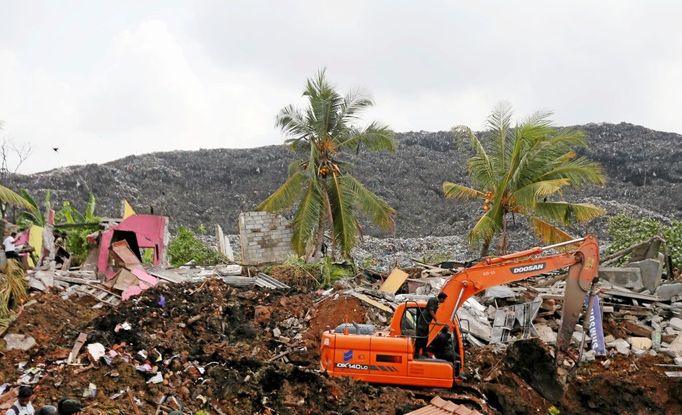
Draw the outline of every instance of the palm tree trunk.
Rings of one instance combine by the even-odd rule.
[[[6,264],[7,260],[4,249],[4,244],[0,250],[0,269],[4,269],[4,268]],[[3,216],[0,220],[0,238],[4,241],[5,224],[4,215]]]
[[[506,255],[506,251],[508,243],[507,223],[506,216],[507,215],[503,215],[502,222],[502,233],[499,246],[499,255]]]
[[[480,257],[482,258],[488,256],[489,249],[491,241],[490,239],[485,239],[487,240],[484,240],[481,250]]]

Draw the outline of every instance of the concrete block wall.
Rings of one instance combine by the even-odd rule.
[[[239,216],[239,224],[241,259],[242,263],[248,265],[257,265],[271,263],[278,263],[283,261],[293,252],[291,248],[291,240],[293,232],[287,219],[280,215],[276,215],[266,212],[242,212]]]

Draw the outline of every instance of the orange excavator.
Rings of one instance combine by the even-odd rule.
[[[565,353],[570,345],[571,337],[583,306],[585,297],[597,277],[599,261],[599,250],[597,241],[592,235],[587,237],[544,247],[538,247],[504,256],[484,258],[479,262],[454,274],[443,286],[441,292],[447,295],[430,324],[427,345],[448,328],[452,351],[447,358],[415,357],[415,344],[416,322],[426,307],[426,301],[410,301],[399,304],[395,310],[388,331],[375,332],[373,326],[364,324],[343,324],[322,334],[321,345],[321,368],[332,376],[347,376],[358,380],[375,383],[437,388],[451,388],[460,383],[465,364],[462,331],[456,311],[469,298],[486,289],[494,286],[522,280],[544,273],[568,268],[560,331],[557,338],[558,353]],[[549,249],[565,248],[564,253],[546,254]]]

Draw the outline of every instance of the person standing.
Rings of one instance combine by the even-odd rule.
[[[3,242],[4,245],[5,255],[7,259],[13,258],[14,259],[19,259],[19,256],[14,245],[16,236],[16,232],[12,232]]]
[[[444,302],[448,295],[442,292],[436,297],[431,297],[427,302],[425,309],[418,313],[416,332],[415,351],[415,357],[425,356],[426,350],[430,324],[436,317],[436,313],[440,304]]]
[[[32,387],[23,385],[19,387],[18,396],[17,400],[10,408],[6,413],[6,415],[34,415],[35,413],[34,409],[31,403],[31,398],[33,394]]]

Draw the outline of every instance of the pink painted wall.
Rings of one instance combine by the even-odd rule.
[[[167,234],[168,218],[164,216],[140,214],[136,214],[125,219],[119,225],[110,228],[102,232],[99,247],[99,254],[97,266],[98,271],[105,274],[106,278],[110,279],[115,275],[115,271],[109,266],[109,251],[114,230],[135,232],[137,241],[140,248],[154,248],[154,252],[153,265],[166,265]]]

